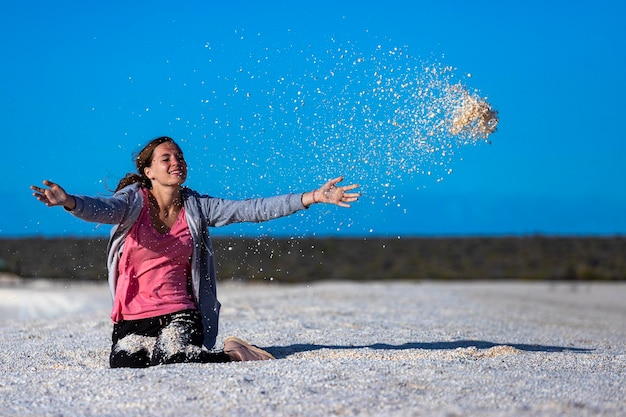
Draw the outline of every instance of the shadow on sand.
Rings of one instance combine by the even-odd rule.
[[[594,349],[572,347],[509,343],[495,343],[486,341],[472,340],[458,340],[460,341],[440,342],[421,342],[406,343],[399,345],[394,345],[382,343],[377,343],[369,345],[355,345],[351,346],[329,345],[305,344],[295,344],[287,346],[276,346],[264,348],[278,359],[285,358],[296,353],[326,349],[336,350],[361,349],[392,350],[407,350],[412,349],[435,350],[452,350],[460,348],[465,348],[474,347],[478,349],[487,349],[498,346],[510,346],[519,350],[529,352],[566,352],[591,353]]]

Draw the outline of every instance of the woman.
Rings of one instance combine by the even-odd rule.
[[[114,323],[110,367],[144,367],[162,364],[186,362],[223,362],[273,359],[270,354],[238,338],[226,338],[223,352],[211,351],[216,343],[220,305],[216,297],[215,263],[208,227],[216,227],[238,222],[259,222],[289,215],[317,203],[327,203],[345,207],[359,199],[361,193],[351,192],[357,185],[337,186],[342,177],[331,180],[317,190],[305,193],[236,201],[220,199],[200,194],[183,186],[187,176],[187,166],[181,148],[170,137],[160,137],[148,143],[135,158],[137,174],[127,174],[120,182],[114,195],[108,198],[97,198],[67,194],[60,185],[46,180],[43,187],[31,186],[34,197],[48,206],[62,206],[72,214],[86,221],[113,224],[107,258],[109,287],[113,298],[112,319]]]

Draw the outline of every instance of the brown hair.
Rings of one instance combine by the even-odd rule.
[[[153,158],[154,149],[161,144],[169,142],[177,146],[179,145],[171,138],[166,136],[162,136],[152,140],[145,145],[133,158],[134,161],[137,168],[137,173],[128,173],[125,177],[121,179],[116,188],[116,192],[129,185],[136,183],[140,183],[142,187],[150,189],[152,187],[150,179],[145,175],[144,170],[145,168],[150,166]]]

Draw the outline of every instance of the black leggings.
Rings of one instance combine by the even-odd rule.
[[[126,367],[141,368],[163,364],[195,362],[205,363],[226,362],[231,360],[224,352],[210,352],[202,347],[203,337],[203,331],[200,314],[197,310],[186,310],[156,317],[144,319],[123,321],[114,324],[112,336],[112,347],[110,357],[110,368]]]

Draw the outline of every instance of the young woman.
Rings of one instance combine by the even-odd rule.
[[[137,174],[127,174],[120,182],[113,196],[106,199],[68,194],[61,186],[46,180],[43,187],[31,186],[34,197],[48,206],[61,206],[82,220],[114,225],[109,242],[107,259],[109,287],[113,297],[112,319],[114,323],[110,367],[144,367],[162,364],[186,362],[223,362],[273,359],[270,354],[238,338],[227,338],[222,352],[213,351],[217,336],[220,305],[217,299],[214,256],[208,229],[237,222],[259,222],[289,215],[317,203],[327,203],[345,207],[358,200],[360,193],[351,191],[358,185],[338,186],[343,177],[332,179],[315,191],[273,197],[242,200],[226,200],[203,195],[183,186],[187,176],[188,168],[181,149],[171,137],[159,137],[148,143],[135,158]]]

